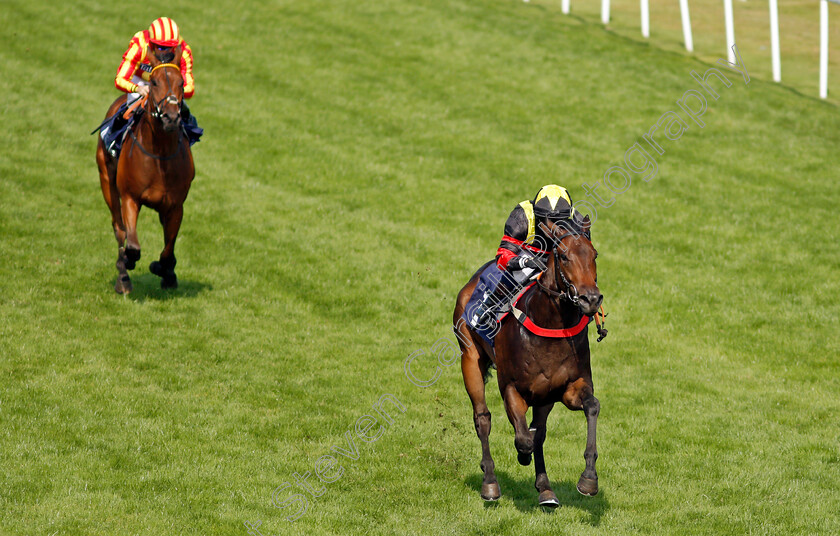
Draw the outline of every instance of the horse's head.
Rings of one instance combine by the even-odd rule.
[[[150,54],[148,56],[152,69],[150,75],[150,83],[147,108],[152,117],[160,121],[165,131],[172,132],[180,127],[181,119],[181,111],[184,89],[184,81],[180,69],[182,50],[182,45],[172,48],[166,48],[151,44]]]
[[[596,259],[597,253],[589,237],[590,220],[587,216],[583,221],[583,226],[579,229],[575,226],[552,222],[543,223],[545,234],[553,240],[551,261],[543,278],[547,276],[553,278],[553,284],[558,292],[580,308],[584,315],[594,315],[604,299],[597,285]]]

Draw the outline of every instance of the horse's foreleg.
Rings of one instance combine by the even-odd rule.
[[[123,222],[125,226],[126,237],[125,248],[125,267],[129,270],[133,270],[141,255],[139,240],[137,234],[136,226],[140,208],[140,206],[136,200],[129,195],[121,199],[121,213]]]
[[[514,428],[515,434],[515,447],[518,453],[518,460],[521,465],[526,466],[531,463],[531,455],[534,450],[534,441],[526,422],[526,414],[528,406],[513,384],[508,384],[503,387],[501,386],[502,379],[500,376],[500,389],[505,404],[505,408],[509,419]]]
[[[164,228],[164,232],[165,246],[161,253],[159,261],[152,262],[150,266],[150,271],[162,278],[161,283],[161,288],[177,288],[178,284],[176,275],[174,270],[177,262],[174,252],[175,242],[181,225],[183,214],[183,206],[179,205],[160,215],[160,220]]]
[[[589,392],[589,396],[583,400],[583,408],[586,416],[587,424],[587,441],[584,456],[586,464],[585,469],[580,478],[577,488],[582,494],[592,496],[596,495],[598,491],[598,479],[595,464],[597,459],[596,434],[597,419],[600,411],[600,404],[597,398]]]
[[[96,160],[99,168],[100,184],[104,198],[112,217],[112,226],[118,245],[118,258],[116,264],[118,272],[117,280],[115,284],[115,291],[120,294],[132,292],[133,288],[126,267],[126,260],[124,248],[126,237],[125,227],[122,219],[120,197],[116,184],[116,167],[114,162],[106,157],[103,143],[100,138],[97,149]]]
[[[131,282],[130,277],[127,271],[127,261],[124,247],[120,247],[118,251],[118,257],[116,265],[118,272],[117,280],[115,284],[115,291],[119,294],[126,294],[133,291],[133,286]]]
[[[534,407],[533,418],[530,429],[534,431],[534,457],[536,478],[535,481],[535,487],[539,493],[539,504],[543,506],[554,507],[558,506],[559,502],[550,485],[545,466],[543,447],[546,436],[546,424],[548,416],[552,409],[554,404],[549,404],[544,406]]]
[[[481,490],[481,497],[488,501],[495,501],[501,496],[495,473],[495,465],[489,447],[489,436],[491,429],[491,415],[486,404],[484,376],[487,371],[488,362],[486,358],[482,359],[475,345],[467,348],[462,345],[462,358],[461,365],[465,386],[472,403],[475,429],[480,440],[482,449],[481,468],[484,474]]]
[[[577,485],[578,492],[592,497],[598,493],[598,479],[595,464],[597,459],[596,436],[597,419],[600,411],[600,403],[594,395],[591,380],[580,378],[569,386],[563,396],[563,402],[570,410],[583,410],[587,421],[587,440],[584,455],[586,465]]]

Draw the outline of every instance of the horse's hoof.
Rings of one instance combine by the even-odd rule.
[[[595,496],[598,492],[598,482],[597,477],[594,479],[592,479],[581,476],[577,485],[577,490],[582,494],[586,496]]]
[[[518,453],[517,458],[520,465],[527,466],[531,464],[531,456],[534,451],[534,442],[530,433],[526,436],[521,438],[517,437],[514,441],[514,445]]]
[[[118,278],[115,284],[115,289],[116,293],[121,294],[126,294],[130,293],[133,289],[133,287],[129,277],[126,274],[126,276]]]
[[[557,497],[551,489],[542,491],[539,495],[539,505],[545,507],[551,508],[555,508],[559,506],[559,501]]]
[[[133,270],[136,265],[136,261],[140,259],[141,255],[141,251],[138,249],[133,249],[125,248],[125,266],[127,270]]]
[[[500,489],[498,483],[494,482],[495,483],[482,484],[481,493],[481,498],[486,501],[497,501],[500,497]]]
[[[151,273],[162,278],[161,284],[161,288],[166,289],[172,289],[177,288],[178,285],[177,278],[174,271],[167,271],[159,261],[153,261],[149,267]]]

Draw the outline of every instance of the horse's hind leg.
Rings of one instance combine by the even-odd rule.
[[[174,252],[175,242],[181,225],[183,214],[183,206],[179,205],[160,215],[160,221],[164,228],[165,246],[161,253],[159,261],[155,261],[150,264],[150,271],[154,274],[162,278],[161,283],[161,288],[177,288],[178,284],[176,275],[174,270],[177,262]]]
[[[495,464],[490,452],[489,443],[489,436],[491,429],[491,415],[486,404],[484,379],[488,371],[489,358],[480,354],[475,343],[467,348],[458,337],[462,352],[461,365],[465,386],[472,403],[475,429],[480,440],[482,449],[481,468],[484,474],[481,490],[481,497],[487,501],[496,501],[500,496],[500,490],[495,473]]]
[[[548,416],[554,404],[549,404],[544,406],[534,407],[533,418],[530,428],[534,431],[534,457],[536,478],[535,481],[535,487],[539,493],[539,504],[543,506],[552,507],[557,507],[559,502],[551,487],[546,471],[544,458],[543,447],[546,436],[546,424]]]

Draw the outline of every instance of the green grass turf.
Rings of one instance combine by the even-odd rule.
[[[417,388],[403,375],[403,360],[421,348],[415,373],[432,375],[431,345],[442,336],[454,342],[449,326],[455,294],[477,266],[495,253],[507,213],[544,183],[560,182],[581,198],[581,183],[595,181],[694,84],[689,73],[711,65],[558,13],[559,6],[490,0],[266,3],[257,7],[223,0],[167,9],[195,50],[197,93],[190,105],[207,133],[194,150],[197,171],[176,250],[181,289],[164,293],[146,267],[163,246],[156,214],[144,209],[139,226],[143,254],[129,298],[113,294],[116,248],[94,161],[93,129],[114,97],[112,74],[132,33],[163,13],[161,6],[13,1],[0,8],[0,315],[0,534],[247,534],[243,522],[262,520],[261,534],[835,534],[840,532],[839,323],[840,262],[837,167],[840,124],[835,106],[763,81],[737,82],[708,107],[705,129],[692,127],[659,158],[659,176],[647,183],[638,180],[598,217],[594,232],[611,336],[593,348],[594,381],[603,408],[599,422],[600,495],[584,499],[573,488],[583,465],[585,423],[582,415],[558,407],[549,418],[546,464],[562,506],[548,514],[536,507],[532,467],[519,467],[494,378],[487,390],[495,425],[491,437],[503,498],[490,508],[479,499],[479,447],[457,365],[444,369],[433,387]],[[383,393],[393,393],[407,408],[375,443],[356,441],[358,456],[293,525],[270,503],[273,489],[314,467]]]

